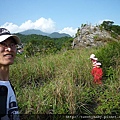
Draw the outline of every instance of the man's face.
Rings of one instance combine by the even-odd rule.
[[[15,42],[14,42],[13,38],[8,38],[8,39],[2,42],[0,42],[0,67],[1,65],[5,65],[5,66],[13,64],[16,54],[17,51]]]

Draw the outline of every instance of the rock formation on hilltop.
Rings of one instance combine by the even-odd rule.
[[[87,47],[100,46],[104,44],[108,41],[114,38],[111,37],[111,34],[107,31],[101,26],[100,25],[98,26],[94,26],[86,24],[84,25],[82,25],[81,28],[79,28],[76,34],[76,36],[73,41],[72,46],[72,48]]]

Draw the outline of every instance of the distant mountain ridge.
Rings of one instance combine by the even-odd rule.
[[[52,32],[54,33],[49,34],[49,37],[54,38],[67,37],[72,37],[68,34],[64,33]]]
[[[26,30],[22,32],[18,32],[21,34],[26,35],[34,34],[47,36],[50,34],[40,31],[41,30],[30,29],[28,30]]]
[[[18,32],[21,34],[26,35],[34,34],[39,35],[47,36],[51,38],[56,38],[67,37],[71,37],[69,34],[63,33],[54,32],[50,34],[48,33],[43,32],[40,30],[32,29],[28,29],[30,30],[26,30],[22,32]]]

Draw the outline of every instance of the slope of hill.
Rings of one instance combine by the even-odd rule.
[[[97,46],[95,47],[103,45],[107,42],[115,40],[113,41],[115,41],[119,40],[113,37],[112,36],[110,32],[106,30],[101,26],[94,26],[86,24],[84,25],[80,28],[78,30],[76,34],[76,36],[73,41],[72,46],[74,48],[84,47],[88,47]]]

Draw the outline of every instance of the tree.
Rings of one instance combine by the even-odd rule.
[[[112,26],[114,22],[112,21],[103,21],[103,23],[101,24],[104,28],[105,30],[110,31],[111,31]]]

